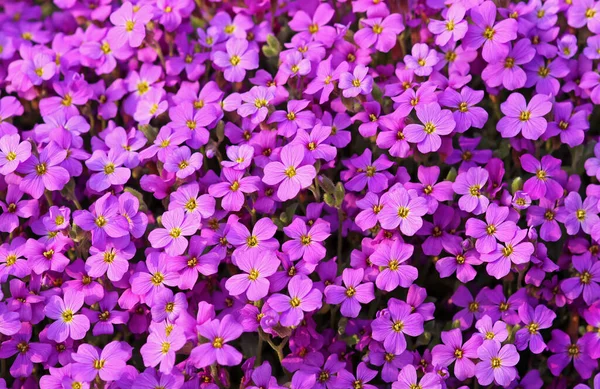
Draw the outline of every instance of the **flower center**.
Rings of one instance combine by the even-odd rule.
[[[73,320],[73,312],[70,310],[65,310],[61,315],[63,322],[68,323],[72,322]]]
[[[578,355],[580,352],[579,347],[575,344],[571,344],[568,348],[568,354],[570,357],[574,357]]]
[[[351,297],[355,295],[356,293],[356,292],[355,288],[351,287],[350,287],[346,289],[345,293],[347,297]]]
[[[591,281],[592,276],[590,275],[592,274],[587,271],[582,272],[579,277],[582,284],[589,284]]]
[[[252,269],[249,274],[248,277],[249,280],[253,281],[257,280],[259,276],[259,272],[255,269]]]
[[[362,82],[358,79],[354,79],[352,82],[352,85],[355,87],[360,87],[361,83]]]
[[[11,254],[6,257],[6,266],[11,266],[15,264],[17,260],[17,256],[15,254]]]
[[[314,34],[319,31],[319,26],[316,24],[311,24],[309,27],[309,32],[312,34]]]
[[[109,251],[105,251],[103,257],[104,262],[109,264],[113,263],[116,256],[116,254],[113,249]]]
[[[596,11],[594,9],[590,8],[586,10],[585,15],[586,18],[592,18],[596,15]]]
[[[521,121],[525,121],[529,120],[531,116],[531,112],[529,111],[523,111],[520,113],[519,120]]]
[[[151,281],[153,285],[157,286],[161,285],[164,279],[164,277],[162,273],[158,272],[156,273],[154,273],[151,278]]]
[[[404,325],[403,321],[397,320],[399,321],[395,321],[392,327],[392,329],[396,332],[400,332],[403,330],[404,326]]]
[[[430,122],[427,122],[424,127],[424,131],[428,134],[431,134],[435,132],[436,128],[434,124]]]
[[[300,306],[301,302],[301,300],[297,297],[295,297],[291,299],[290,302],[291,307],[296,308]]]
[[[488,26],[488,27],[484,30],[483,35],[486,39],[490,40],[494,37],[495,33],[494,29],[493,28]]]
[[[527,327],[530,334],[536,334],[539,329],[539,324],[535,323],[530,323]]]
[[[486,228],[486,233],[489,235],[493,235],[496,231],[496,229],[495,225],[488,225]]]
[[[513,57],[507,57],[505,60],[504,66],[506,69],[510,69],[514,67],[515,61]]]
[[[197,206],[196,200],[193,198],[191,198],[186,202],[185,207],[188,212],[191,212],[195,210]]]
[[[35,168],[37,175],[43,175],[47,172],[47,168],[45,163],[40,163],[35,166]]]
[[[174,228],[173,227],[169,233],[169,234],[171,237],[176,239],[176,238],[180,237],[181,233],[181,229],[177,227]]]
[[[233,66],[237,66],[240,63],[241,59],[238,55],[235,55],[230,58],[230,62]]]
[[[18,344],[17,343],[17,348],[21,354],[25,354],[29,349],[29,344],[26,342],[22,342]]]
[[[461,264],[461,265],[465,263],[465,257],[462,255],[460,254],[456,256],[456,260],[457,264]]]
[[[536,173],[536,177],[541,180],[545,180],[547,177],[547,173],[543,170],[538,170]]]
[[[235,181],[230,185],[230,189],[235,192],[235,191],[239,190],[240,186],[240,184],[237,180]]]
[[[135,25],[133,21],[130,20],[125,23],[125,28],[127,32],[132,32],[134,28],[134,24]]]
[[[477,197],[481,196],[480,190],[481,190],[480,186],[478,185],[474,185],[470,187],[469,191],[470,195]]]
[[[259,243],[257,238],[254,236],[250,236],[246,239],[248,247],[256,247],[258,244]]]
[[[394,259],[388,262],[388,268],[393,271],[397,271],[399,267],[399,263],[398,260]]]
[[[256,100],[255,98],[254,104],[256,108],[261,108],[267,106],[268,104],[267,100],[263,98],[257,98]]]
[[[464,358],[463,357],[463,350],[461,349],[456,349],[454,353],[455,358],[460,359]]]
[[[165,309],[166,312],[171,313],[174,311],[175,307],[175,303],[174,302],[170,302],[166,304]]]
[[[469,304],[469,311],[472,312],[477,312],[479,309],[479,303],[474,301]]]
[[[586,211],[582,209],[578,209],[576,212],[576,216],[579,221],[584,221],[586,217]]]
[[[307,235],[302,235],[301,238],[301,243],[306,246],[311,244],[311,237]]]
[[[109,163],[104,166],[104,172],[106,175],[113,174],[115,170],[115,166],[113,163]]]
[[[139,95],[144,94],[149,91],[149,86],[148,82],[144,81],[143,81],[139,83],[138,82],[137,88]]]
[[[376,25],[373,25],[372,30],[375,34],[381,34],[383,30],[382,26],[378,24],[374,24]]]
[[[501,359],[499,357],[495,357],[491,359],[491,364],[492,368],[497,368],[501,367]]]
[[[502,249],[502,253],[504,257],[509,257],[514,251],[514,249],[512,245],[508,244],[507,246]]]
[[[294,166],[290,166],[284,172],[287,177],[291,178],[295,176],[296,176],[296,171]]]
[[[161,352],[164,354],[168,353],[168,352],[170,349],[170,343],[168,342],[162,342],[161,348]]]
[[[538,74],[539,76],[544,78],[547,77],[550,72],[549,68],[542,66],[538,69]]]
[[[399,207],[398,209],[398,213],[397,213],[399,217],[404,219],[405,218],[408,216],[410,211],[408,207]]]

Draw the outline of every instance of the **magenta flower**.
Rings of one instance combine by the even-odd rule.
[[[19,165],[21,163],[29,159],[31,155],[31,143],[25,141],[20,143],[20,136],[17,134],[7,135],[0,137],[0,174],[7,175],[15,171]]]
[[[413,365],[409,364],[402,368],[402,369],[398,375],[398,380],[392,384],[392,389],[410,389],[414,388],[431,389],[441,389],[442,387],[441,378],[436,374],[432,372],[425,373],[419,380],[417,375],[417,371]]]
[[[270,283],[267,278],[275,273],[279,266],[280,262],[271,250],[264,250],[257,249],[253,250],[248,250],[243,254],[236,257],[236,266],[245,273],[237,274],[229,278],[225,284],[225,286],[231,295],[236,296],[246,293],[247,298],[251,301],[258,301],[268,295]]]
[[[176,286],[179,280],[177,274],[166,262],[168,257],[163,253],[151,252],[145,262],[146,267],[140,267],[138,271],[130,277],[131,291],[135,294],[142,297],[151,305],[155,303],[158,298],[167,293],[167,286]]]
[[[583,299],[587,304],[591,304],[600,298],[600,285],[597,283],[600,282],[600,262],[593,258],[588,251],[584,254],[580,255],[574,255],[572,258],[572,265],[576,272],[575,277],[568,278],[562,281],[560,285],[562,290],[567,298],[574,300],[583,293]]]
[[[416,337],[423,333],[423,317],[417,313],[412,313],[412,307],[404,302],[393,298],[388,301],[387,313],[373,320],[372,325],[372,338],[383,343],[385,348],[397,356],[406,350],[406,342],[405,335]]]
[[[584,380],[589,379],[597,367],[597,361],[590,357],[585,344],[581,338],[574,342],[571,339],[566,333],[561,330],[554,329],[552,332],[552,338],[548,345],[549,350],[555,354],[548,357],[548,367],[554,376],[559,376],[566,366],[572,361],[576,371]]]
[[[293,18],[288,24],[293,31],[300,32],[296,35],[298,39],[302,39],[306,41],[315,40],[323,43],[325,46],[330,47],[333,43],[336,37],[335,27],[327,26],[327,24],[334,16],[335,11],[328,3],[322,3],[316,9],[312,18],[303,10],[299,10],[295,13]]]
[[[326,303],[331,304],[341,304],[341,312],[345,317],[356,318],[360,312],[361,308],[360,304],[367,304],[375,299],[374,291],[372,282],[367,282],[363,283],[364,269],[344,269],[342,276],[344,286],[330,285],[325,288],[324,292]]]
[[[583,202],[578,192],[571,192],[564,198],[564,207],[560,207],[556,214],[556,220],[564,224],[568,235],[576,235],[581,229],[584,233],[589,234],[592,232],[592,227],[596,225],[600,222],[600,218],[598,216],[598,210],[599,198],[592,196],[588,196]]]
[[[361,65],[359,65],[354,68],[353,73],[347,72],[341,74],[338,86],[343,90],[343,97],[349,98],[358,96],[359,94],[366,95],[371,93],[373,86],[373,80],[372,76],[368,75],[368,68]]]
[[[216,362],[220,365],[225,366],[234,366],[239,364],[242,359],[242,354],[233,347],[227,343],[240,337],[243,331],[242,327],[232,315],[226,315],[220,320],[216,319],[207,321],[198,327],[198,334],[209,342],[200,344],[192,350],[190,357],[190,361],[198,368],[206,367]]]
[[[554,319],[556,318],[556,314],[550,309],[542,305],[538,305],[535,309],[528,304],[522,304],[518,311],[520,319],[524,325],[524,327],[516,332],[515,337],[515,344],[518,350],[525,350],[528,346],[532,353],[539,354],[545,350],[546,345],[539,330],[543,329],[550,328]]]
[[[129,179],[131,175],[131,171],[129,169],[122,166],[128,156],[124,153],[120,153],[113,149],[108,152],[108,155],[105,151],[99,150],[95,151],[91,157],[85,162],[87,167],[92,171],[98,172],[90,177],[89,185],[94,191],[101,192],[113,185],[124,185]]]
[[[415,108],[418,119],[424,124],[410,124],[405,127],[403,132],[407,140],[412,143],[416,143],[420,152],[425,153],[437,151],[441,146],[441,135],[447,135],[453,132],[456,125],[452,113],[447,110],[442,110],[438,103],[432,103],[419,106]]]
[[[482,56],[489,64],[504,57],[508,54],[508,47],[506,43],[515,40],[517,36],[517,21],[513,19],[509,18],[496,23],[496,17],[497,9],[495,4],[491,1],[486,1],[471,10],[471,17],[474,23],[470,25],[463,41],[468,48],[476,49],[483,46]]]
[[[289,296],[277,293],[272,295],[268,300],[269,306],[280,314],[280,323],[284,326],[298,326],[304,317],[304,312],[310,312],[319,309],[322,304],[322,293],[318,290],[313,288],[313,283],[308,277],[301,275],[296,275],[288,282],[288,292]]]
[[[544,155],[540,162],[530,154],[525,154],[520,157],[523,170],[535,175],[525,182],[523,189],[534,200],[545,198],[552,201],[559,199],[563,194],[563,189],[559,182],[555,180],[555,177],[559,177],[561,173],[561,161],[549,155]]]
[[[292,261],[302,258],[309,263],[315,264],[325,257],[326,250],[322,243],[330,236],[330,227],[329,223],[321,221],[316,222],[308,229],[306,222],[299,218],[295,218],[290,225],[283,228],[284,233],[292,239],[283,243],[282,248],[283,252],[287,254]]]
[[[449,331],[442,331],[441,336],[443,344],[437,345],[433,348],[432,353],[433,358],[432,361],[435,366],[448,366],[454,362],[454,373],[457,379],[462,380],[475,376],[475,365],[471,359],[478,359],[477,349],[482,346],[483,340],[480,336],[474,335],[463,344],[463,337],[460,329],[454,329]]]
[[[226,211],[238,211],[242,208],[246,194],[258,191],[259,177],[251,176],[244,177],[244,171],[237,170],[230,168],[223,168],[222,174],[225,181],[216,183],[209,187],[209,194],[216,198],[222,198],[221,205]]]
[[[386,175],[386,170],[390,168],[394,163],[388,159],[384,153],[373,162],[372,161],[372,154],[371,150],[367,148],[362,155],[351,158],[349,162],[356,172],[357,173],[344,186],[349,190],[358,192],[362,191],[367,185],[370,192],[379,193],[388,187],[388,179]]]
[[[74,373],[73,375],[75,379],[85,382],[92,382],[97,376],[102,380],[106,382],[118,380],[123,373],[126,365],[126,361],[131,358],[131,347],[123,342],[113,341],[106,345],[102,350],[89,344],[82,344],[78,347],[77,352],[72,355],[74,361],[73,368]]]
[[[227,40],[226,47],[227,52],[218,51],[213,54],[213,58],[214,64],[224,70],[224,76],[227,81],[232,82],[239,82],[244,80],[246,74],[246,70],[250,70],[258,68],[258,53],[254,50],[248,50],[248,41],[245,39],[240,39],[235,38]]]
[[[481,362],[477,363],[475,369],[478,382],[482,385],[488,385],[494,382],[498,385],[506,386],[514,380],[517,374],[515,366],[518,362],[520,358],[515,346],[511,344],[507,344],[501,347],[499,342],[484,342],[478,350],[478,356]]]
[[[136,6],[127,1],[117,10],[110,15],[110,21],[116,26],[111,28],[108,34],[108,39],[114,42],[114,48],[123,46],[127,41],[131,47],[139,47],[142,43],[145,37],[146,31],[145,25],[152,19],[153,13],[152,7],[148,5]]]
[[[443,46],[450,41],[458,41],[464,37],[468,29],[468,23],[464,18],[466,10],[463,6],[458,3],[454,3],[448,10],[444,17],[443,21],[432,19],[429,21],[428,28],[436,37],[435,41],[437,45]]]
[[[484,213],[489,205],[489,200],[482,192],[483,187],[487,182],[490,174],[484,169],[480,167],[473,167],[464,173],[460,173],[453,184],[453,188],[456,193],[462,195],[458,203],[461,210],[468,212],[472,212],[476,215]]]
[[[505,102],[501,104],[501,110],[506,116],[501,119],[497,125],[498,130],[504,138],[511,138],[521,133],[525,139],[536,140],[546,131],[547,122],[544,116],[550,112],[552,108],[552,103],[548,100],[547,96],[541,95],[534,95],[528,104],[521,93],[512,93]]]
[[[65,292],[63,300],[57,296],[51,296],[47,304],[43,310],[48,318],[56,320],[48,327],[48,338],[57,342],[63,342],[68,338],[76,340],[83,339],[90,327],[89,319],[85,315],[76,313],[82,308],[84,302],[84,298],[83,294],[70,292]]]
[[[431,50],[428,45],[421,43],[416,43],[411,50],[411,55],[405,55],[404,60],[407,69],[412,69],[417,76],[429,76],[432,72],[434,67],[439,61],[438,54],[435,50]]]
[[[414,266],[403,264],[413,255],[414,249],[412,245],[404,243],[400,240],[396,240],[391,243],[383,244],[378,247],[375,252],[371,255],[370,260],[373,264],[382,268],[381,272],[376,276],[376,284],[378,288],[389,292],[400,286],[407,289],[418,278],[418,271]]]
[[[483,254],[481,256],[481,260],[488,263],[486,269],[489,274],[499,279],[507,275],[510,271],[513,263],[518,265],[529,262],[534,250],[533,244],[529,242],[523,242],[527,234],[527,230],[516,230],[514,237],[509,240],[503,245],[497,244],[496,249],[489,253]]]
[[[176,351],[180,350],[185,345],[186,339],[182,330],[178,331],[174,330],[167,334],[161,331],[152,332],[148,337],[146,343],[139,349],[145,366],[152,367],[159,365],[159,371],[166,374],[171,373],[175,363]]]
[[[429,208],[426,199],[418,196],[415,190],[408,191],[401,186],[394,188],[381,196],[381,201],[383,207],[378,214],[378,219],[383,229],[392,229],[399,228],[402,233],[407,236],[412,236],[422,227],[423,223],[422,216],[426,214]]]
[[[289,145],[282,148],[280,154],[281,162],[277,161],[270,162],[265,166],[262,181],[268,185],[279,185],[277,192],[278,198],[283,201],[294,198],[301,190],[310,186],[316,175],[316,171],[314,167],[310,165],[300,166],[302,162],[304,154],[304,148],[299,145]]]
[[[180,255],[184,253],[188,245],[188,240],[184,237],[193,235],[198,229],[200,225],[200,221],[196,214],[185,214],[184,209],[179,208],[163,213],[161,221],[164,228],[158,228],[151,231],[148,237],[149,241],[154,248],[163,248],[165,252],[172,256]]]
[[[57,191],[62,190],[70,178],[68,171],[59,165],[65,160],[68,151],[59,149],[56,143],[51,142],[40,152],[39,157],[35,155],[31,155],[28,159],[20,163],[16,171],[25,175],[18,186],[22,191],[29,194],[36,199],[40,198],[46,189],[50,191]]]
[[[364,49],[374,46],[376,50],[383,52],[388,52],[395,46],[397,39],[397,35],[401,33],[405,28],[400,14],[391,14],[384,18],[380,17],[371,18],[362,20],[361,24],[365,27],[361,29],[354,34],[354,39],[358,46]]]
[[[74,223],[86,231],[90,231],[92,235],[92,245],[101,247],[105,245],[108,238],[119,238],[129,235],[127,218],[118,213],[119,209],[116,198],[108,192],[93,204],[93,211],[79,210],[74,212],[73,217]]]
[[[466,225],[466,234],[476,239],[475,246],[479,253],[486,254],[496,249],[496,239],[502,242],[507,242],[513,238],[517,230],[515,222],[507,219],[509,215],[509,209],[506,207],[500,207],[495,204],[490,204],[486,212],[485,218],[485,222],[474,218],[467,220]]]

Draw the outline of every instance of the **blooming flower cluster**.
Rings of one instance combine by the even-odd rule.
[[[596,105],[600,104],[600,2],[593,0],[302,0],[0,0],[0,388],[83,389],[331,389],[600,388],[600,135]]]

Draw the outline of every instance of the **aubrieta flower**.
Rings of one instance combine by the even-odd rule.
[[[344,286],[332,285],[327,286],[324,291],[325,301],[329,304],[341,304],[341,312],[344,316],[352,318],[357,317],[361,309],[360,304],[367,304],[375,298],[373,286],[372,282],[362,283],[364,275],[364,269],[344,269],[342,276]]]
[[[545,95],[534,95],[528,104],[521,93],[512,93],[505,102],[501,104],[501,110],[506,116],[499,121],[497,127],[503,137],[508,138],[513,137],[520,133],[527,139],[536,140],[546,131],[547,122],[544,116],[552,110],[552,104]]]
[[[475,375],[475,365],[471,359],[475,359],[478,357],[477,350],[482,345],[483,341],[481,337],[474,335],[468,340],[463,343],[461,329],[454,329],[450,331],[443,331],[441,337],[443,344],[437,345],[433,348],[432,353],[433,358],[432,361],[435,366],[448,366],[454,362],[454,372],[457,379],[464,380]]]
[[[368,74],[368,68],[358,64],[351,73],[349,72],[342,73],[338,84],[339,88],[343,90],[342,95],[347,98],[355,97],[359,95],[365,95],[371,93],[373,86],[373,77]]]
[[[412,143],[416,143],[419,151],[423,153],[436,152],[441,146],[441,136],[451,134],[456,125],[451,112],[447,110],[442,110],[438,103],[430,103],[415,107],[417,116],[423,124],[410,124],[405,127],[403,132],[407,140]]]
[[[280,323],[284,326],[298,326],[304,317],[304,312],[310,312],[321,307],[322,303],[322,293],[318,290],[313,288],[313,283],[308,277],[301,275],[296,275],[288,282],[288,295],[275,293],[268,299],[268,303],[271,308],[280,314]]]
[[[486,184],[489,178],[489,173],[484,168],[478,167],[472,167],[467,172],[459,174],[453,184],[453,188],[456,193],[462,195],[458,204],[461,209],[468,212],[472,212],[476,215],[484,213],[489,205],[489,199],[482,193],[484,185]]]
[[[517,371],[514,366],[518,363],[520,358],[515,346],[511,344],[507,344],[501,347],[499,342],[484,342],[479,348],[477,352],[478,356],[481,361],[475,366],[476,375],[477,379],[481,385],[488,385],[494,382],[499,385],[506,386],[516,377]]]
[[[177,209],[163,213],[161,221],[164,228],[159,228],[150,232],[148,239],[154,248],[163,248],[170,255],[175,256],[183,254],[188,245],[188,240],[185,238],[194,234],[198,229],[200,225],[200,221],[196,214],[186,214],[182,208]]]
[[[236,257],[236,266],[245,273],[232,275],[227,281],[225,286],[232,296],[237,296],[245,292],[247,297],[251,301],[258,301],[267,296],[270,284],[267,278],[275,273],[279,266],[280,262],[271,250],[248,250],[243,254]]]
[[[76,340],[84,338],[90,326],[89,320],[85,315],[76,313],[83,307],[84,300],[83,295],[79,293],[74,293],[69,291],[64,294],[64,300],[57,296],[52,296],[44,309],[46,316],[55,320],[48,328],[48,335],[49,339],[59,342],[63,342],[68,338]]]
[[[265,166],[262,181],[268,185],[278,185],[277,194],[278,198],[283,201],[294,198],[301,190],[307,188],[312,182],[316,175],[316,171],[314,167],[310,165],[301,166],[304,155],[304,147],[297,145],[289,145],[282,148],[280,155],[281,162],[277,161],[271,162]]]
[[[373,334],[372,332],[373,339],[383,342],[385,348],[398,355],[406,350],[406,343],[405,334],[411,336],[419,336],[423,331],[423,317],[417,313],[412,313],[411,306],[399,300],[392,298],[388,303],[387,313],[379,317],[373,321],[372,326]]]

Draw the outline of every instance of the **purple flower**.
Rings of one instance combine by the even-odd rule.
[[[367,148],[364,151],[362,155],[351,158],[349,162],[355,168],[356,174],[344,185],[348,190],[360,192],[368,185],[369,192],[379,193],[388,187],[388,179],[384,171],[388,169],[394,164],[383,154],[374,161],[376,162],[372,162],[372,154],[371,150]]]
[[[518,265],[529,262],[534,251],[534,247],[532,243],[523,241],[527,235],[527,230],[516,230],[514,236],[503,245],[497,244],[495,249],[492,252],[481,255],[481,260],[488,263],[486,269],[489,274],[499,279],[507,275],[510,271],[513,263]]]
[[[31,143],[27,142],[20,142],[20,136],[17,134],[8,134],[0,137],[0,174],[7,175],[15,171],[21,162],[28,160],[31,155]]]
[[[498,123],[497,127],[503,138],[511,138],[521,133],[525,139],[536,140],[546,131],[547,122],[544,116],[550,112],[552,108],[552,103],[548,101],[548,97],[543,95],[534,95],[528,104],[521,93],[512,93],[505,102],[501,104],[501,109],[505,116]]]
[[[90,327],[89,319],[85,315],[76,313],[82,308],[84,302],[84,298],[83,294],[70,292],[65,292],[64,300],[57,296],[52,296],[48,302],[44,309],[46,316],[56,321],[51,324],[48,329],[48,335],[49,339],[59,342],[63,342],[68,338],[76,340],[83,339]]]
[[[433,152],[438,150],[441,146],[441,135],[447,135],[453,132],[456,125],[451,112],[447,110],[442,110],[438,103],[431,103],[415,107],[417,116],[423,124],[410,124],[405,127],[404,132],[407,141],[413,143],[417,143],[418,150],[423,153]]]
[[[343,90],[343,97],[349,98],[358,96],[359,94],[366,95],[370,94],[373,88],[373,80],[372,76],[368,75],[368,68],[361,65],[359,65],[354,68],[353,73],[347,72],[341,74],[338,86]]]
[[[590,253],[587,252],[582,255],[573,255],[572,260],[573,267],[576,271],[575,277],[568,278],[562,281],[560,286],[568,299],[575,299],[583,293],[584,300],[587,304],[591,304],[600,298],[600,285],[597,284],[600,282],[600,264],[597,260],[593,259]]]
[[[254,50],[248,50],[248,41],[245,39],[232,38],[226,42],[226,48],[227,52],[218,51],[213,54],[213,58],[214,64],[224,70],[224,76],[227,81],[232,82],[239,82],[244,80],[246,74],[246,70],[250,70],[258,68],[258,53]]]
[[[225,284],[225,286],[231,295],[236,296],[246,293],[247,298],[251,301],[258,301],[268,295],[270,283],[267,278],[275,273],[279,266],[280,262],[271,250],[267,250],[256,249],[254,250],[248,250],[242,255],[236,256],[236,266],[245,273],[237,274],[229,278]]]
[[[377,287],[387,291],[391,291],[395,289],[399,286],[407,288],[418,278],[418,271],[414,266],[402,264],[412,256],[414,249],[412,245],[404,243],[400,240],[395,240],[394,242],[380,245],[375,252],[371,255],[370,259],[372,263],[382,268],[381,272],[377,275],[376,282]]]
[[[579,338],[575,343],[563,330],[554,329],[552,332],[552,338],[548,345],[549,350],[555,354],[548,357],[548,367],[554,376],[559,376],[566,366],[572,361],[576,371],[581,377],[586,380],[590,378],[597,367],[597,361],[593,359],[588,355],[588,351],[584,342]]]
[[[244,204],[245,194],[257,192],[258,188],[259,177],[251,176],[244,177],[244,171],[236,170],[229,168],[223,168],[222,173],[225,182],[217,182],[209,187],[209,194],[216,198],[222,198],[221,205],[226,211],[239,211]]]
[[[491,1],[486,1],[471,10],[471,17],[474,23],[470,25],[463,41],[468,48],[476,49],[483,46],[482,56],[485,61],[489,63],[496,61],[504,57],[508,54],[508,47],[507,43],[517,38],[517,21],[510,18],[504,20],[496,23],[496,17],[497,9],[495,4]]]
[[[556,219],[560,222],[565,224],[567,234],[574,235],[578,233],[580,229],[586,234],[590,234],[593,226],[597,225],[600,221],[600,219],[597,214],[598,210],[599,198],[592,196],[587,197],[582,203],[581,196],[576,192],[570,192],[564,200],[564,207],[560,207],[556,214]]]
[[[485,222],[471,217],[466,223],[466,235],[476,239],[475,246],[478,252],[484,254],[492,252],[496,247],[496,239],[502,242],[506,242],[512,239],[517,231],[517,227],[514,221],[507,220],[509,213],[508,207],[500,207],[495,204],[490,204],[486,212],[485,218]]]
[[[129,235],[127,219],[118,213],[119,209],[116,197],[109,193],[107,193],[96,201],[93,205],[93,209],[91,212],[84,210],[79,210],[74,212],[73,217],[74,223],[86,231],[90,231],[92,235],[92,245],[101,247],[105,245],[108,238],[120,238]]]
[[[288,292],[289,296],[277,293],[272,295],[268,300],[269,306],[280,314],[280,323],[284,326],[297,326],[304,319],[304,312],[311,312],[320,308],[322,304],[322,293],[318,290],[313,288],[313,282],[305,276],[301,275],[293,276],[288,285]]]
[[[474,213],[476,215],[484,213],[489,205],[489,200],[486,196],[482,194],[482,189],[488,180],[489,174],[486,170],[480,167],[472,167],[467,172],[459,174],[453,184],[454,191],[458,194],[463,195],[459,200],[459,206],[461,210]]]
[[[402,21],[402,16],[399,14],[391,14],[384,18],[380,17],[365,19],[360,22],[365,27],[361,29],[354,34],[354,39],[358,46],[364,49],[374,46],[376,50],[383,52],[388,52],[395,46],[397,39],[397,35],[401,33],[405,28]]]
[[[415,190],[408,191],[402,187],[397,187],[382,195],[381,201],[383,207],[378,214],[378,219],[383,229],[394,229],[399,227],[401,232],[405,235],[412,236],[422,227],[423,223],[422,216],[426,214],[428,210],[427,199],[418,196]]]
[[[127,361],[131,356],[131,347],[124,343],[117,341],[113,341],[106,345],[103,350],[88,344],[82,344],[78,347],[77,352],[72,355],[74,362],[73,366],[74,378],[86,382],[92,382],[97,376],[105,382],[118,380],[123,373]]]
[[[145,37],[146,31],[145,25],[151,20],[153,11],[151,6],[147,5],[134,7],[131,2],[125,2],[121,7],[110,15],[110,20],[115,26],[108,32],[108,39],[114,42],[115,48],[123,46],[127,41],[131,47],[139,47],[142,43]]]
[[[283,243],[282,248],[283,252],[287,254],[290,260],[294,261],[298,259],[303,258],[307,263],[315,264],[325,257],[326,250],[322,243],[330,236],[330,227],[329,223],[322,221],[315,222],[309,229],[304,221],[299,218],[295,218],[291,224],[283,228],[284,233],[292,239]]]
[[[301,190],[309,187],[316,175],[316,171],[314,167],[310,165],[300,166],[304,156],[304,148],[299,145],[289,145],[282,148],[280,154],[281,162],[277,161],[270,162],[265,166],[262,181],[268,185],[279,185],[277,192],[278,198],[283,201],[294,198]]]
[[[520,159],[523,170],[536,175],[527,180],[524,185],[523,190],[534,200],[545,198],[552,201],[559,199],[563,194],[563,189],[559,182],[555,181],[555,177],[559,177],[561,170],[561,161],[549,155],[544,155],[540,162],[530,154],[523,154]]]
[[[411,53],[413,55],[405,55],[404,60],[407,69],[412,69],[417,76],[429,76],[432,72],[434,67],[439,61],[438,53],[434,50],[431,50],[427,44],[422,43],[418,43],[412,46]]]
[[[46,189],[50,191],[57,191],[62,190],[70,178],[68,171],[59,165],[64,161],[67,155],[67,150],[61,150],[53,141],[40,152],[39,157],[35,155],[31,155],[28,159],[20,163],[16,171],[25,175],[18,186],[24,192],[29,194],[36,199],[40,198]]]
[[[352,318],[357,317],[360,312],[361,308],[360,304],[367,304],[374,300],[375,298],[372,282],[362,283],[364,275],[364,269],[344,269],[342,276],[344,286],[332,285],[326,286],[324,293],[327,304],[341,304],[341,310],[342,315]]]
[[[409,364],[404,367],[398,375],[398,380],[392,384],[392,389],[410,389],[414,388],[431,389],[442,389],[441,379],[434,373],[427,373],[422,376],[420,380],[418,380],[417,372],[414,366]]]
[[[523,350],[527,348],[528,344],[532,353],[538,354],[544,351],[546,346],[540,333],[539,330],[543,329],[550,328],[554,319],[556,318],[556,314],[550,309],[542,305],[538,305],[535,309],[528,304],[523,304],[518,310],[520,318],[525,327],[516,332],[515,337],[515,344],[519,350]]]
[[[482,346],[483,341],[481,337],[474,335],[463,344],[463,337],[460,329],[454,329],[450,331],[442,331],[441,336],[443,344],[437,345],[433,348],[432,353],[433,359],[432,361],[435,366],[448,366],[455,361],[454,372],[457,379],[462,380],[475,376],[475,364],[470,360],[478,358],[477,349]]]
[[[334,27],[325,25],[334,17],[335,11],[329,4],[324,3],[319,5],[314,12],[314,16],[311,18],[304,10],[300,10],[295,13],[293,19],[288,24],[293,31],[300,32],[296,35],[298,39],[302,39],[306,41],[315,40],[323,43],[325,46],[330,47],[333,43],[336,37],[336,32]]]
[[[200,225],[200,221],[196,214],[185,214],[184,209],[179,208],[163,213],[161,221],[164,228],[158,228],[150,232],[148,238],[153,248],[163,248],[170,255],[174,256],[183,254],[188,245],[188,240],[184,237],[193,235],[198,229]]]
[[[478,350],[478,356],[481,361],[475,366],[477,380],[479,384],[487,386],[494,382],[498,385],[503,386],[509,385],[517,376],[517,371],[514,366],[519,362],[520,357],[514,345],[508,344],[501,347],[499,342],[484,342]]]
[[[417,313],[411,313],[412,309],[411,306],[399,300],[393,298],[388,301],[387,312],[374,320],[372,323],[373,339],[383,342],[385,348],[398,355],[406,350],[406,343],[405,334],[411,336],[418,336],[423,333],[423,317]]]
[[[113,149],[107,153],[102,150],[95,151],[91,157],[85,162],[87,167],[92,171],[97,172],[90,177],[89,185],[94,191],[101,192],[107,189],[112,185],[124,185],[129,179],[131,175],[131,171],[129,169],[122,166],[128,156]]]

